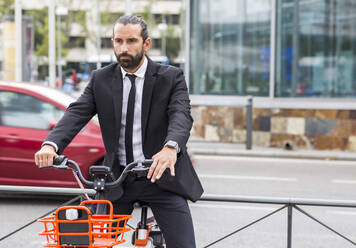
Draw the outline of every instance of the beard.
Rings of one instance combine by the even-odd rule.
[[[137,67],[140,63],[144,55],[144,53],[143,48],[136,56],[126,53],[119,54],[115,53],[115,55],[117,59],[117,61],[120,65],[122,67],[125,69],[133,69]],[[126,58],[123,58],[124,57]]]

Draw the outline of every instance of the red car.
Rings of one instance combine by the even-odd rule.
[[[61,117],[69,104],[76,100],[58,90],[36,84],[26,83],[0,82],[0,185],[35,186],[60,187],[78,187],[72,174],[68,171],[61,171],[53,169],[38,169],[34,162],[34,153],[39,150],[43,141],[54,126]],[[76,161],[80,165],[84,175],[87,175],[89,166],[95,164],[100,164],[104,157],[105,151],[101,136],[100,127],[96,121],[92,120],[80,132],[64,151],[63,154]]]

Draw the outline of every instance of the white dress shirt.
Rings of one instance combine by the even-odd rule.
[[[133,74],[136,75],[135,84],[136,88],[135,103],[134,114],[132,142],[133,148],[133,153],[134,161],[141,160],[145,159],[143,152],[142,141],[141,118],[142,100],[142,96],[144,83],[144,79],[147,67],[148,61],[146,57],[144,57],[144,61],[140,68]],[[129,79],[125,74],[129,74],[121,67],[122,76],[123,84],[123,93],[122,110],[121,125],[119,141],[119,149],[120,165],[126,165],[125,137],[126,117],[127,107],[129,94],[131,87],[131,83]]]

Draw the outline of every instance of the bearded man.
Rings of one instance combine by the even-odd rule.
[[[145,180],[135,180],[125,183],[123,195],[118,194],[114,189],[107,192],[108,199],[115,203],[115,214],[130,214],[133,210],[133,203],[139,200],[147,203],[151,208],[166,241],[167,248],[196,248],[192,219],[187,200],[195,201],[199,199],[203,191],[201,184],[192,166],[186,147],[193,121],[190,114],[190,103],[188,91],[182,70],[171,66],[160,65],[150,60],[147,54],[152,40],[148,36],[147,25],[142,18],[134,16],[122,16],[114,23],[112,42],[117,62],[93,72],[90,80],[82,95],[70,105],[62,118],[43,143],[41,148],[35,155],[36,166],[53,165],[53,158],[58,156],[92,117],[97,113],[101,129],[106,152],[104,164],[110,167],[118,178],[126,165],[134,161],[152,158],[153,162]]]

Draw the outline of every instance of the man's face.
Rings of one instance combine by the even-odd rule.
[[[142,28],[141,28],[140,24],[129,24],[125,25],[121,24],[116,24],[114,28],[114,36],[112,40],[115,54],[118,62],[122,67],[128,71],[132,72],[136,71],[143,61],[143,57],[148,50],[150,45],[150,39],[148,38],[144,42],[141,35]]]

